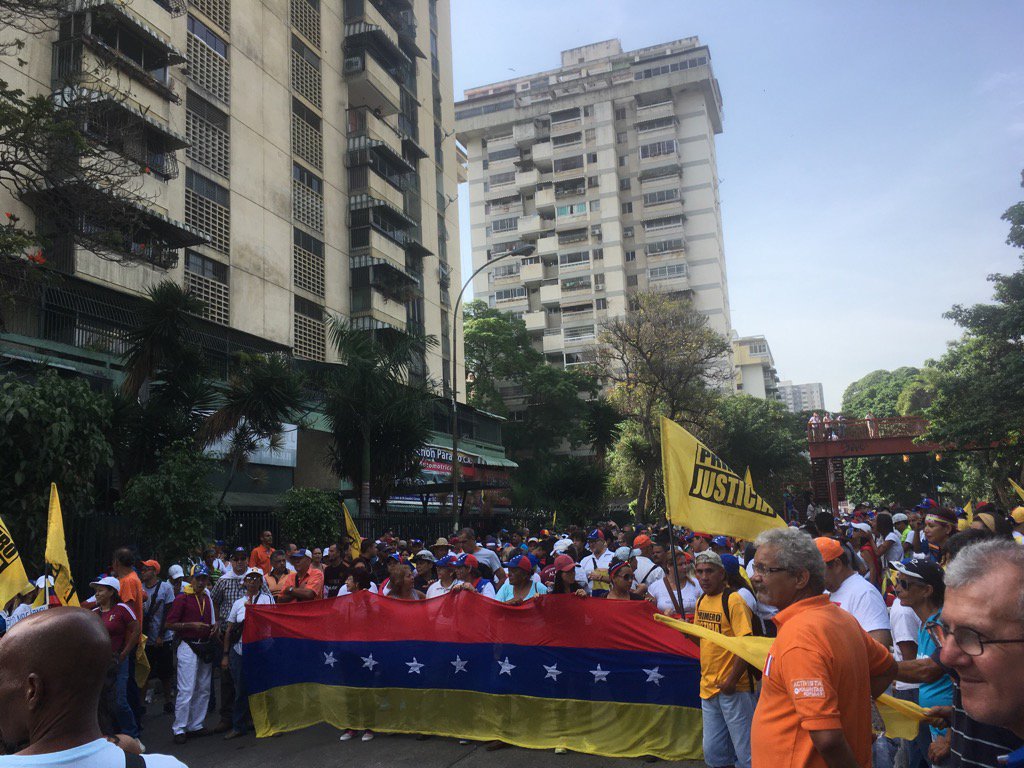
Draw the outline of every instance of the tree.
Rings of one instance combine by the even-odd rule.
[[[324,410],[333,431],[332,467],[340,476],[350,478],[360,490],[360,514],[370,514],[371,488],[384,504],[398,481],[414,477],[419,471],[418,450],[429,438],[434,397],[432,383],[409,380],[409,371],[415,356],[436,343],[436,339],[395,332],[383,339],[356,328],[343,318],[331,317],[328,321],[330,337],[344,365],[324,383]]]
[[[603,373],[612,386],[609,398],[627,420],[637,425],[647,458],[641,469],[641,479],[637,494],[637,511],[641,519],[647,518],[660,464],[660,417],[664,416],[683,425],[692,432],[700,432],[707,427],[720,391],[732,376],[726,364],[729,342],[709,327],[707,317],[695,310],[689,302],[661,292],[650,291],[633,293],[629,313],[606,324],[599,337],[602,345],[599,359]]]
[[[605,473],[602,467],[581,457],[562,455],[542,459],[525,459],[514,477],[510,494],[513,507],[544,512],[557,517],[559,526],[574,524],[584,524],[598,516],[603,506]]]
[[[887,418],[899,416],[898,402],[900,395],[907,386],[918,381],[921,371],[913,367],[902,367],[891,371],[877,370],[870,373],[848,386],[844,393],[842,403],[842,413],[848,418],[864,419],[869,411],[877,418]]]
[[[593,373],[586,369],[575,368],[563,369],[541,363],[524,375],[522,384],[526,407],[522,421],[509,423],[504,430],[507,447],[515,458],[550,456],[564,447],[574,448],[586,443],[585,419],[588,411],[587,401],[582,398],[596,394],[597,382]]]
[[[544,364],[543,355],[533,348],[525,323],[509,314],[490,307],[482,300],[475,300],[464,306],[464,351],[467,373],[467,402],[473,406],[500,415],[507,415],[508,411],[499,389],[503,383],[518,384],[532,371]]]
[[[104,433],[111,411],[109,400],[101,394],[91,391],[85,380],[64,378],[54,371],[45,371],[33,381],[6,376],[0,377],[0,509],[22,554],[30,564],[39,564],[46,527],[50,482],[57,483],[65,513],[84,515],[93,509],[96,473],[111,465],[112,452]]]
[[[594,449],[596,460],[599,466],[605,467],[607,459],[607,454],[617,440],[623,420],[623,416],[619,412],[606,398],[598,397],[587,403],[584,425],[586,439]]]
[[[202,455],[189,442],[179,442],[165,451],[156,470],[150,473],[138,475],[128,482],[121,499],[115,505],[117,511],[130,518],[138,537],[156,556],[174,561],[180,561],[199,552],[211,538],[215,525],[221,514],[209,478],[216,465],[214,461]]]
[[[338,542],[342,532],[342,522],[343,514],[338,493],[319,489],[307,488],[292,488],[284,494],[282,507],[275,512],[280,526],[281,536],[284,541],[295,542],[302,542],[310,548],[314,546],[324,546]]]

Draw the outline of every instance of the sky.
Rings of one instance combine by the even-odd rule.
[[[695,34],[708,47],[724,101],[724,129],[716,141],[732,325],[739,335],[766,335],[782,380],[823,383],[827,408],[838,409],[846,386],[872,371],[922,363],[940,356],[960,330],[941,315],[954,305],[991,300],[990,273],[1016,271],[1021,265],[1018,252],[1005,244],[1008,225],[999,219],[1004,210],[1024,197],[1024,57],[1020,57],[1024,3],[998,0],[982,2],[743,2],[733,0],[452,0],[455,99],[467,88],[556,68],[563,50],[617,36],[626,51]],[[464,276],[471,272],[467,189],[460,189],[461,252]]]

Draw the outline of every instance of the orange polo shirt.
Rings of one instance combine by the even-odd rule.
[[[265,575],[270,573],[271,569],[271,565],[270,561],[272,553],[275,551],[273,547],[268,548],[262,545],[258,545],[251,552],[249,560],[249,567],[259,568],[263,571]]]
[[[316,596],[314,599],[321,599],[323,595],[324,578],[323,571],[310,567],[305,577],[300,578],[297,573],[290,572],[280,579],[278,583],[281,592],[290,587],[304,588],[312,590]]]
[[[842,729],[859,766],[870,768],[872,739],[870,701],[870,677],[883,675],[890,670],[894,660],[889,651],[865,633],[854,618],[823,595],[799,601],[779,612],[774,619],[780,629],[764,666],[762,688],[751,729],[752,768],[827,768],[825,761],[813,746],[809,731]]]

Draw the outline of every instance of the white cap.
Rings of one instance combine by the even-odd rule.
[[[632,551],[630,547],[624,546],[617,548],[614,552],[614,557],[622,561],[626,561],[630,559]]]
[[[908,522],[909,519],[907,515],[903,513],[897,513],[891,517],[894,524]]]
[[[183,578],[185,574],[182,566],[178,564],[175,564],[170,566],[168,570],[168,578],[173,579],[179,578]]]
[[[261,569],[253,567],[248,567],[244,573],[242,577],[244,578],[250,575],[255,574],[263,578],[264,574]]]
[[[569,539],[560,539],[553,545],[553,552],[558,553],[563,553],[567,551],[572,545],[572,541]]]
[[[872,529],[870,525],[866,523],[853,523],[851,527],[863,532],[868,533],[872,533]]]
[[[111,576],[107,576],[90,583],[90,586],[94,588],[98,586],[102,586],[107,587],[113,590],[118,594],[120,590],[120,581],[116,578]]]

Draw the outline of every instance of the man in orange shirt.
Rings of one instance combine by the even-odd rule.
[[[314,600],[323,598],[324,575],[322,570],[310,568],[312,557],[308,549],[298,549],[291,554],[291,560],[296,569],[295,573],[289,573],[280,580],[279,584],[281,588],[278,598],[279,603]]]
[[[129,606],[139,620],[143,621],[145,594],[141,580],[134,569],[135,558],[131,549],[127,547],[121,547],[113,552],[111,571],[120,583],[119,593],[121,602]],[[141,724],[142,711],[139,691],[135,678],[135,658],[134,647],[137,642],[132,645],[127,655],[129,663],[127,693],[129,704],[135,715],[136,722]]]
[[[852,616],[830,602],[824,591],[824,561],[812,538],[797,530],[790,528],[769,530],[758,536],[752,583],[760,600],[781,610],[773,619],[780,629],[764,667],[761,693],[754,717],[751,735],[753,768],[870,768],[872,739],[870,699],[880,695],[894,678],[897,666],[888,650],[864,632]]]
[[[273,535],[270,530],[262,532],[260,539],[261,543],[251,551],[249,561],[249,567],[259,568],[263,571],[264,575],[269,574],[271,570],[271,557],[274,551],[273,540]]]

